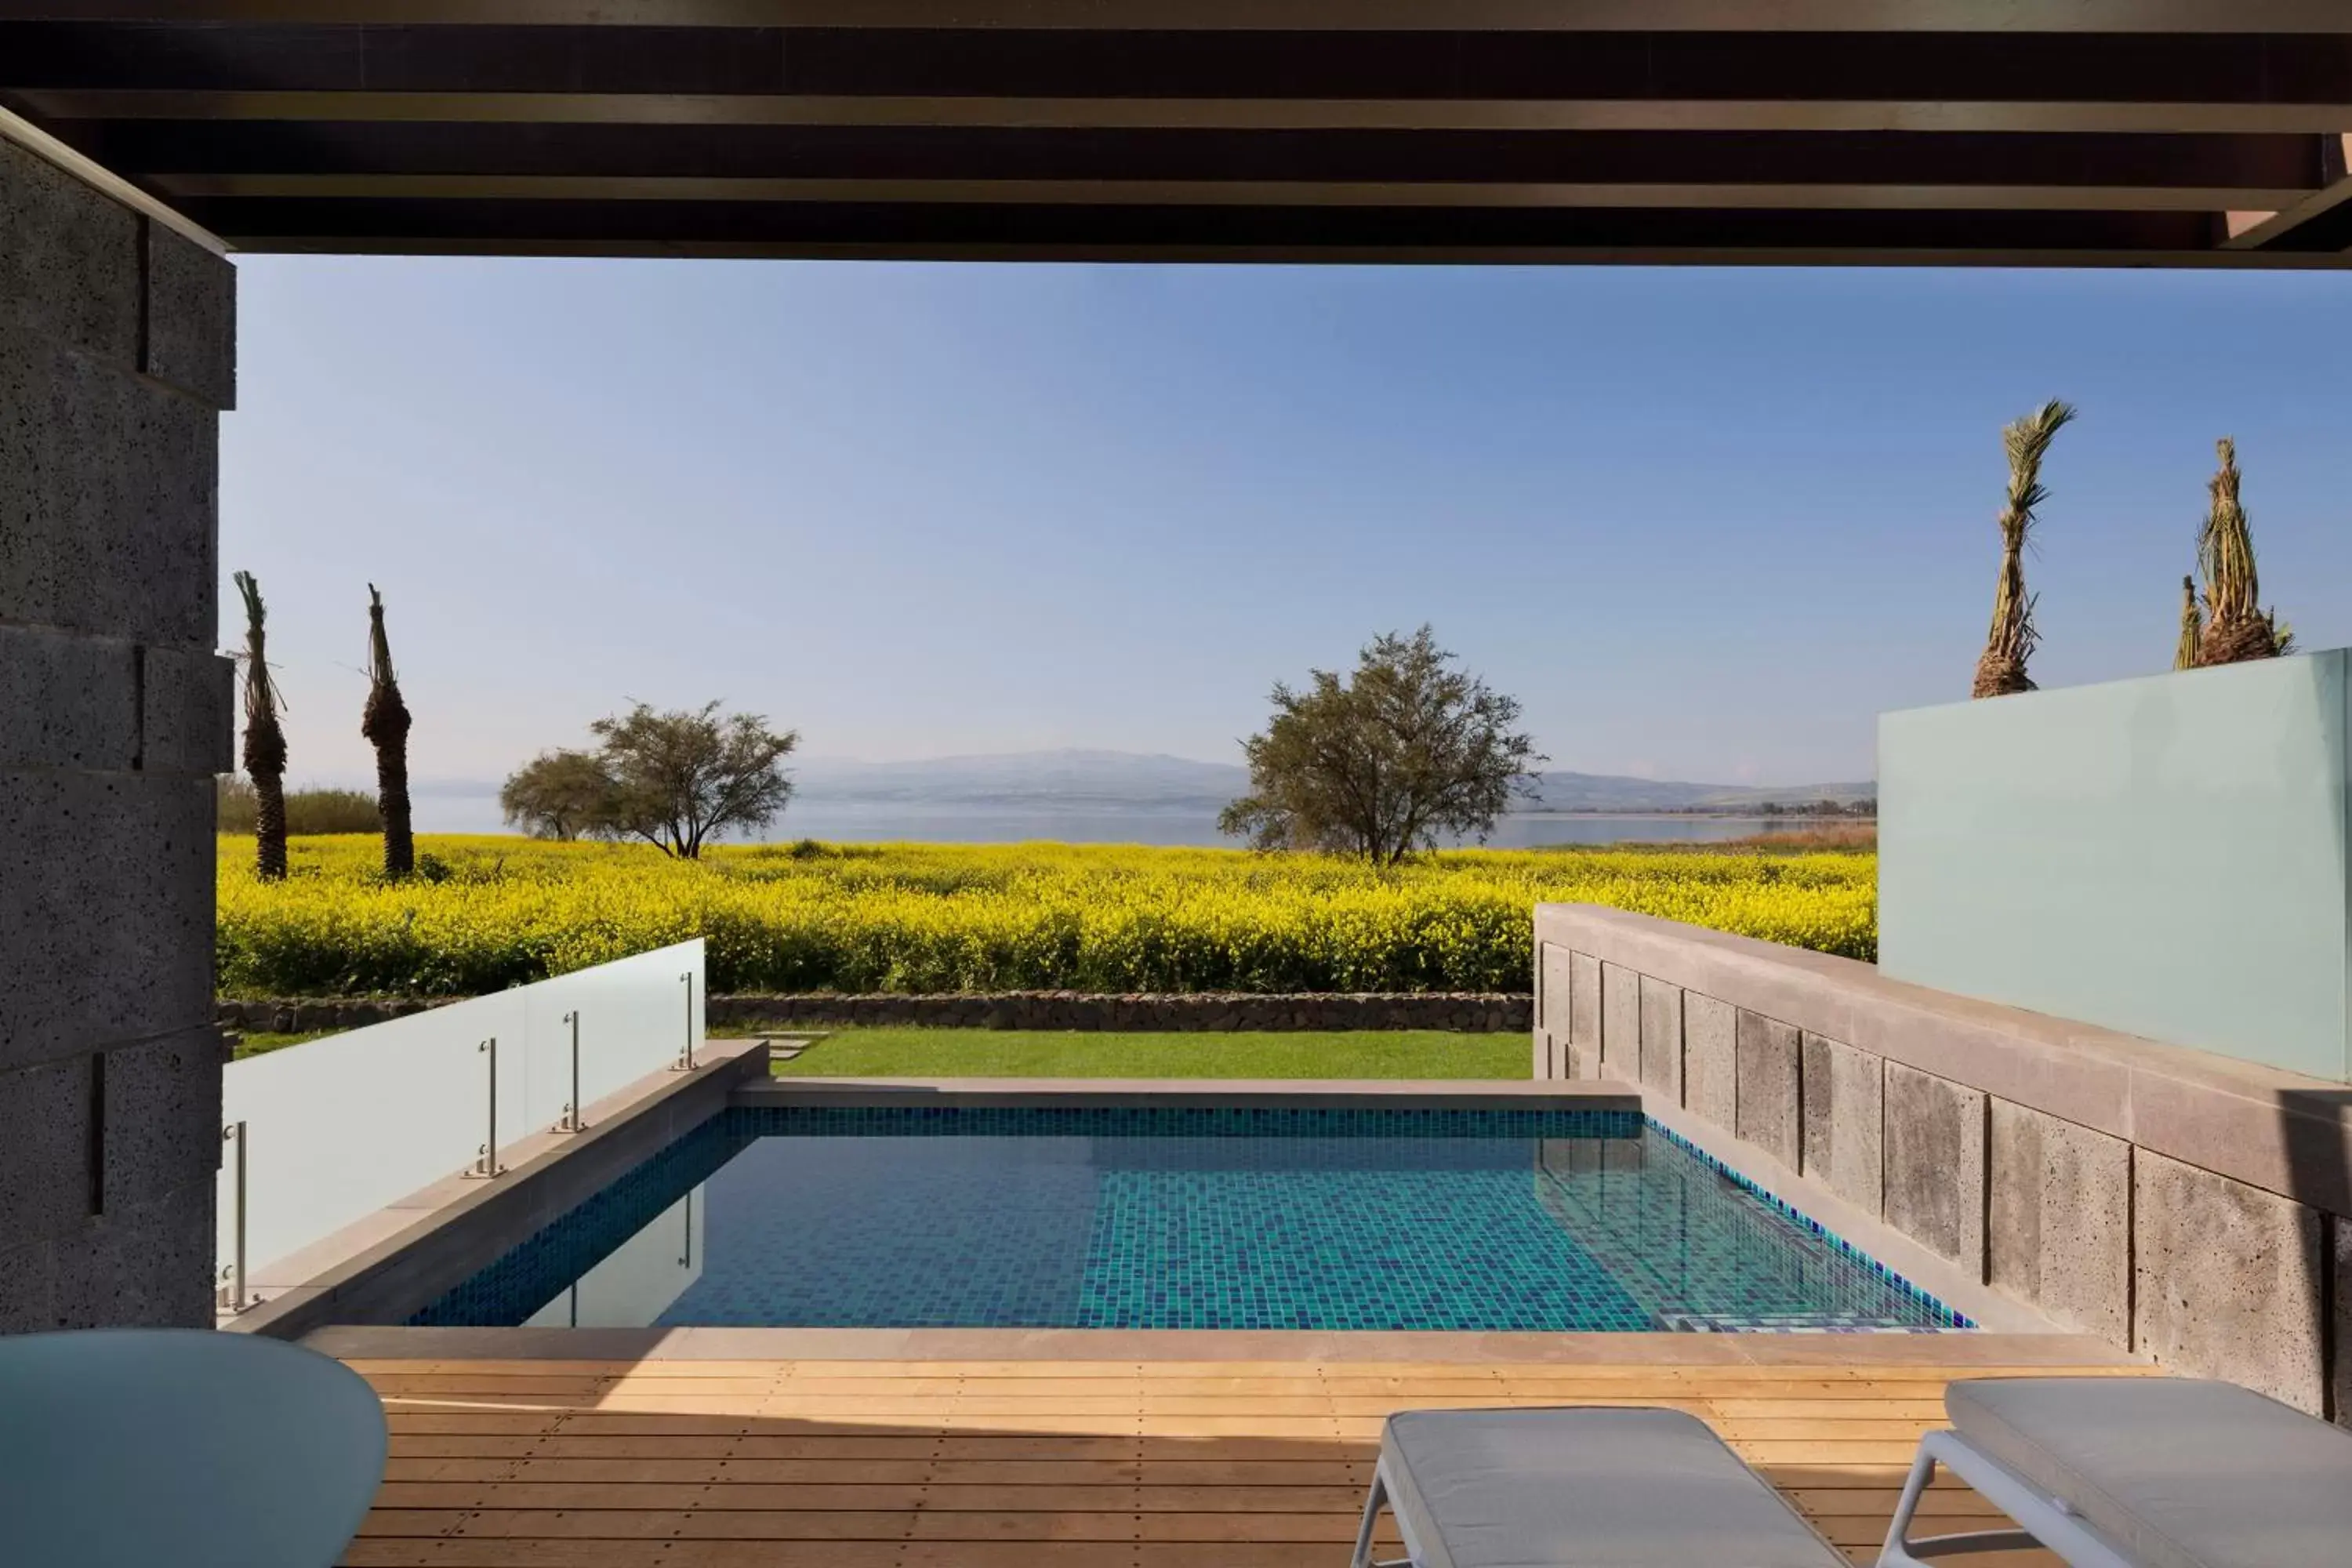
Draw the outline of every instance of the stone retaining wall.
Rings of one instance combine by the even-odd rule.
[[[1718,1127],[1749,1152],[1739,1163],[1769,1188],[1777,1172],[1801,1173],[2053,1320],[2190,1373],[2225,1378],[2352,1426],[2352,1095],[2345,1086],[1885,979],[1873,966],[1593,906],[1549,904],[1537,909],[1536,1079],[1616,1078]]]
[[[709,999],[707,1017],[712,1025],[765,1025],[820,1027],[881,1025],[1097,1031],[1415,1030],[1502,1033],[1527,1030],[1532,1019],[1532,998],[1512,994],[1184,994],[1105,995],[1059,992],[971,994],[719,995]],[[444,1000],[316,998],[277,1000],[224,1000],[217,1005],[220,1026],[252,1032],[297,1033],[359,1027],[440,1005]]]
[[[227,260],[0,132],[0,1333],[96,1327],[208,1327],[223,1078],[211,1014],[215,889],[215,775],[234,766],[234,667],[219,655],[218,422],[235,401],[235,270]]]

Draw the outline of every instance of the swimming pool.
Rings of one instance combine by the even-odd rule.
[[[1511,1110],[940,1107],[735,1107],[713,1119],[415,1315],[420,1325],[1033,1327],[1486,1331],[1915,1331],[1970,1326],[1962,1317],[1628,1110]]]

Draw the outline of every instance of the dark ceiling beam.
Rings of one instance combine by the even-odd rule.
[[[2294,258],[2307,258],[2340,264],[2352,258],[2352,199],[2340,199],[2303,217],[2293,227],[2253,252],[2270,262]]]
[[[2169,249],[2150,247],[2126,253],[2096,243],[2068,248],[2035,245],[2001,247],[1864,247],[1834,243],[1750,247],[1735,244],[1524,246],[1504,250],[1451,244],[1439,237],[1423,243],[1239,245],[1185,240],[1121,243],[1086,239],[1044,243],[1030,241],[799,240],[789,242],[708,238],[688,241],[635,238],[536,239],[526,245],[498,236],[413,236],[396,232],[320,236],[261,230],[240,237],[236,248],[250,253],[357,255],[679,258],[1256,265],[1641,266],[1885,267],[2316,270],[2342,268],[2340,258],[2297,253],[2231,253],[2206,245]]]
[[[1574,185],[1560,184],[1406,184],[1402,181],[1134,181],[1113,179],[709,179],[536,174],[166,174],[146,180],[147,187],[180,205],[194,197],[415,197],[475,202],[908,202],[912,205],[1005,205],[1009,207],[1658,207],[1750,212],[1754,209],[1859,209],[1863,212],[2191,212],[2204,217],[2258,194],[2202,188],[2157,192],[2133,184],[2059,190],[2017,185]]]
[[[492,23],[546,26],[825,26],[895,28],[942,26],[1072,29],[1564,31],[1694,31],[2199,33],[2352,31],[2341,0],[11,0],[14,12],[86,20],[152,18],[231,22]]]
[[[2234,207],[2287,205],[2328,183],[2308,136],[1808,133],[1149,130],[798,126],[757,127],[155,121],[51,121],[51,131],[97,162],[149,177],[520,176],[757,179],[1189,180],[1820,186],[1912,184],[1954,188],[2206,190],[2242,194]]]
[[[2185,253],[2211,247],[2213,222],[2208,214],[2164,212],[1762,210],[1741,213],[1737,243],[1728,243],[1722,214],[1712,209],[1403,208],[1222,205],[639,202],[206,197],[179,203],[191,217],[237,243],[249,236],[306,237],[302,248],[344,249],[352,241],[404,236],[421,249],[475,242],[525,252],[582,245],[761,247],[767,254],[822,254],[846,245],[900,254],[944,247],[1055,253],[1171,247],[1196,254],[1223,251],[1306,257],[1329,252],[1432,251],[1509,261],[1518,253],[1717,247],[1752,253],[1808,248],[1934,252],[1994,257],[2015,252]]]
[[[726,126],[796,125],[1282,130],[1297,129],[1556,131],[1844,132],[2264,134],[2334,134],[2352,117],[2352,110],[2337,103],[2150,103],[2081,101],[1692,99],[1379,100],[765,94],[362,91],[14,88],[0,84],[0,95],[40,121],[273,121]]]
[[[2220,188],[1930,186],[1916,184],[1775,185],[1514,183],[910,179],[835,177],[828,179],[511,175],[180,175],[149,176],[144,184],[183,205],[189,197],[428,198],[477,201],[759,202],[1064,205],[1654,208],[1750,210],[1948,210],[2181,212],[2209,215],[2275,194]]]
[[[2352,251],[2352,134],[2317,138],[2318,187],[2296,201],[2289,203],[2245,226],[2235,226],[2223,247],[2241,250],[2332,252]]]
[[[0,21],[0,84],[17,93],[83,89],[835,96],[1570,101],[2015,102],[2340,107],[2352,102],[2352,35],[2219,37],[1949,34],[1158,33],[934,30],[429,26],[83,25]]]

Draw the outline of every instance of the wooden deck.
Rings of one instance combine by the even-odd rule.
[[[1856,1364],[1824,1340],[1816,1364],[1507,1364],[1306,1361],[352,1360],[385,1398],[393,1451],[383,1493],[345,1561],[356,1568],[426,1563],[452,1568],[688,1568],[824,1564],[839,1568],[1336,1568],[1346,1562],[1384,1415],[1404,1407],[1578,1404],[1670,1405],[1704,1417],[1858,1562],[1873,1561],[1918,1435],[1939,1422],[1947,1380],[2000,1373],[1997,1365]],[[1990,1514],[1990,1507],[1963,1487],[1942,1485],[1928,1511],[1948,1516]],[[2017,1372],[2126,1373],[2141,1369],[2035,1364]],[[2011,1552],[1970,1559],[1990,1567],[2056,1559]]]

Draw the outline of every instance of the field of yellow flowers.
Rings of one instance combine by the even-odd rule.
[[[1531,906],[1544,900],[1593,901],[1846,956],[1875,956],[1874,867],[1869,853],[1768,854],[1621,849],[1445,852],[1384,873],[1343,860],[1230,850],[1063,846],[783,845],[716,848],[699,863],[667,860],[649,846],[548,843],[512,837],[420,837],[421,877],[394,886],[381,880],[374,837],[296,838],[288,881],[257,882],[250,837],[220,840],[217,983],[224,996],[484,993],[698,935],[707,938],[713,992],[1079,990],[1086,991],[1524,991],[1530,988]]]

